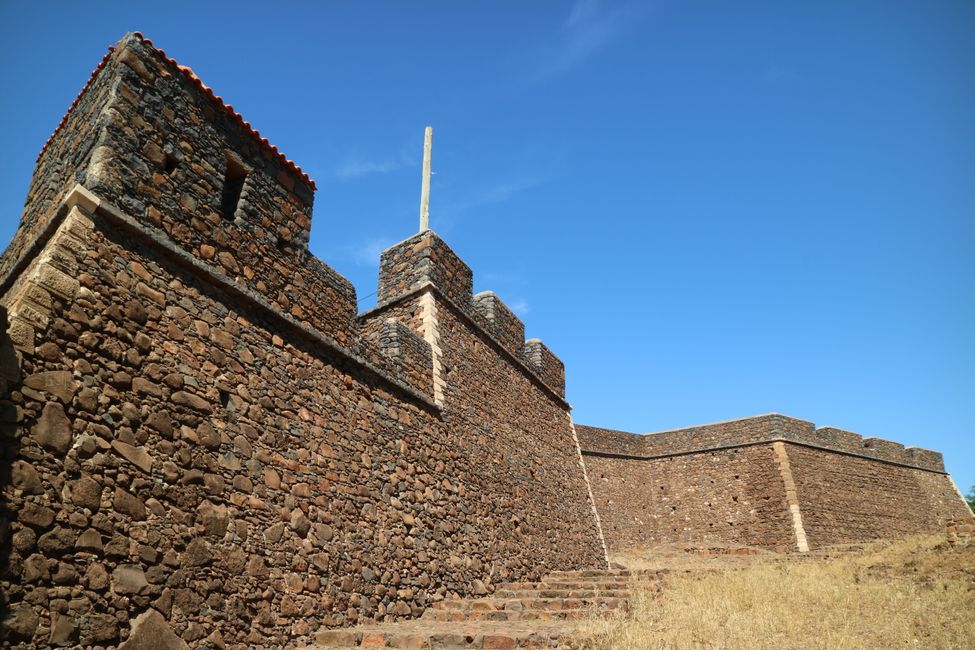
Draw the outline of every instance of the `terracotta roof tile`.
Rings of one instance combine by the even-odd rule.
[[[238,113],[199,78],[191,68],[179,64],[173,59],[167,56],[165,51],[155,46],[151,40],[145,37],[140,32],[135,32],[134,36],[138,38],[165,61],[182,74],[202,91],[217,107],[225,112],[234,120],[255,140],[276,157],[283,165],[292,170],[307,182],[312,190],[317,189],[316,183],[295,163],[289,159],[256,130]],[[51,136],[41,150],[38,156],[38,161],[45,152],[64,125],[84,94],[104,67],[117,47],[111,45],[108,52],[92,73],[88,81],[74,101]]]

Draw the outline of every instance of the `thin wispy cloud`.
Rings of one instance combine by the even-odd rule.
[[[365,267],[378,266],[381,252],[395,243],[394,239],[386,238],[374,238],[364,242],[350,251],[350,257],[356,265]]]
[[[527,175],[511,179],[503,180],[477,188],[471,188],[464,192],[463,197],[455,200],[449,200],[437,209],[435,205],[431,205],[431,214],[436,213],[439,218],[446,220],[457,220],[469,212],[484,207],[505,202],[518,194],[534,188],[544,183],[548,177],[537,175]]]
[[[599,0],[576,0],[549,46],[542,50],[533,75],[533,81],[538,82],[550,79],[564,74],[591,58],[623,34],[644,11],[645,4],[636,2],[610,5]]]
[[[508,305],[513,312],[520,317],[524,317],[530,310],[528,302],[524,299],[519,299],[514,302]]]
[[[398,155],[381,158],[368,158],[360,156],[351,156],[335,169],[335,177],[341,181],[348,181],[358,179],[367,175],[388,173],[411,167],[418,166],[419,160],[415,155],[411,155],[405,151],[401,151]]]

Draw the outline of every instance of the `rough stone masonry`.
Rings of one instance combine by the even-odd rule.
[[[16,646],[138,647],[136,640],[172,634],[191,646],[282,647],[327,626],[415,616],[445,596],[486,594],[499,581],[539,578],[545,571],[605,566],[605,556],[566,402],[562,363],[538,341],[525,342],[523,324],[496,297],[472,296],[472,272],[435,233],[426,230],[382,254],[378,308],[359,316],[351,283],[307,252],[314,185],[195,77],[139,35],[129,35],[105,58],[39,158],[20,228],[2,260],[3,352],[4,643]]]
[[[661,508],[657,484],[698,522],[680,529],[684,537],[709,535],[714,516],[701,504],[715,494],[736,497],[735,540],[791,548],[801,518],[810,545],[894,530],[875,525],[831,525],[837,515],[858,522],[856,500],[836,501],[852,473],[871,491],[877,461],[893,467],[882,480],[931,513],[907,519],[897,533],[926,527],[954,507],[937,453],[918,451],[896,462],[848,452],[849,471],[818,455],[831,446],[804,440],[808,433],[732,439],[723,447],[703,450],[657,436],[660,449],[621,453],[613,444],[638,449],[628,437],[578,428],[586,449],[586,465],[565,398],[564,365],[540,340],[524,340],[524,326],[493,292],[472,295],[473,272],[435,233],[425,230],[382,253],[377,308],[357,315],[355,287],[308,251],[314,183],[198,79],[139,34],[129,34],[100,63],[38,158],[18,231],[0,261],[0,404],[2,512],[0,531],[0,642],[5,647],[145,648],[151,640],[157,647],[278,648],[300,642],[322,628],[416,616],[438,599],[489,593],[500,581],[533,580],[550,571],[605,567],[606,550],[595,506],[610,525],[609,544],[654,542],[664,537],[626,523],[637,507]],[[631,481],[625,507],[606,498],[625,481]],[[739,473],[713,469],[738,454]]]

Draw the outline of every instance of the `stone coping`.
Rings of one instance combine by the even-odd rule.
[[[641,434],[577,425],[584,454],[650,459],[781,441],[943,474],[945,470],[942,454],[917,447],[905,447],[899,443],[872,437],[863,437],[856,433],[832,427],[817,427],[811,422],[775,413],[723,421],[691,427]]]
[[[580,450],[583,456],[592,456],[630,460],[654,460],[696,454],[730,450],[779,442],[865,459],[908,468],[921,470],[944,475],[949,475],[946,471],[853,452],[786,438],[778,437],[732,444],[677,451],[652,455],[635,455],[617,452],[587,449]]]

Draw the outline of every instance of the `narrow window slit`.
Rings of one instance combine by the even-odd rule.
[[[221,212],[224,218],[228,220],[233,220],[237,209],[247,174],[246,168],[239,162],[228,155],[226,162],[226,167],[222,197],[221,206]]]

